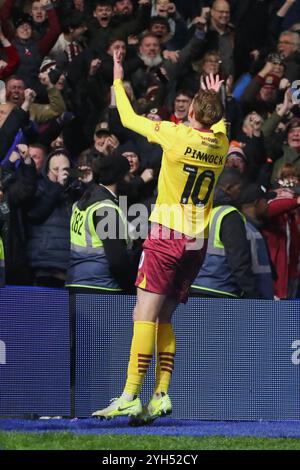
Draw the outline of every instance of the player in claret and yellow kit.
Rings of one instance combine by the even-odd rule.
[[[137,301],[134,311],[134,329],[126,384],[122,395],[111,403],[107,408],[94,412],[93,417],[108,418],[125,415],[131,417],[131,424],[145,424],[157,418],[171,413],[172,407],[168,392],[171,375],[173,370],[176,344],[171,322],[172,315],[179,303],[187,301],[189,288],[200,269],[206,250],[210,214],[212,207],[214,187],[223,168],[228,148],[228,141],[222,119],[223,109],[218,91],[222,82],[212,76],[208,77],[194,98],[189,111],[190,126],[163,121],[152,121],[135,113],[127,97],[122,82],[123,72],[121,55],[117,52],[114,56],[114,87],[119,114],[123,125],[147,137],[149,141],[160,144],[163,149],[162,164],[158,184],[158,194],[155,206],[150,216],[151,226],[150,234],[144,243],[136,282],[137,290]],[[154,351],[156,345],[156,382],[154,394],[148,403],[142,408],[139,393]]]

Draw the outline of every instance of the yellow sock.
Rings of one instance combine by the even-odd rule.
[[[156,354],[156,378],[155,393],[159,393],[163,392],[167,394],[174,366],[174,360],[176,349],[176,341],[173,329],[171,323],[160,323],[157,325]]]
[[[130,395],[138,395],[142,386],[143,381],[151,361],[155,345],[155,340],[156,324],[152,322],[142,321],[134,321],[134,331],[132,340],[129,365],[128,364],[127,379],[126,384],[123,392]]]

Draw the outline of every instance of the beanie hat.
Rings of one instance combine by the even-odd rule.
[[[42,63],[39,70],[42,73],[47,71],[51,68],[53,68],[57,66],[57,62],[56,61],[49,58],[45,58]]]
[[[31,16],[29,14],[23,13],[23,14],[15,18],[13,21],[15,28],[17,28],[23,24],[27,23],[28,24],[31,26],[33,25],[33,20]]]
[[[118,147],[118,150],[117,148],[118,155],[122,155],[127,152],[130,153],[135,153],[140,160],[140,158],[138,148],[134,142],[130,140]]]
[[[241,145],[239,142],[235,141],[231,141],[230,144],[229,149],[227,154],[227,158],[229,158],[231,156],[239,157],[247,163],[247,158],[244,152],[241,147]]]
[[[111,157],[111,155],[98,158],[92,162],[92,168],[96,182],[100,183],[104,185],[109,185],[117,183],[128,173],[130,169],[130,165],[128,161],[125,157],[116,155]]]

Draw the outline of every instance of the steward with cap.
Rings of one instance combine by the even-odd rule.
[[[127,221],[125,215],[119,206],[118,195],[118,185],[129,171],[130,167],[127,159],[121,156],[106,156],[95,159],[92,164],[95,184],[89,187],[78,202],[74,204],[72,214],[70,226],[71,242],[71,253],[66,285],[68,288],[92,289],[101,293],[115,293],[123,291],[129,293],[133,290],[135,275],[128,250],[129,240],[127,232]]]

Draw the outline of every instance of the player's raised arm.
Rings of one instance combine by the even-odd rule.
[[[113,55],[114,63],[114,87],[116,98],[116,102],[121,121],[124,126],[141,134],[147,137],[152,134],[153,122],[147,118],[137,115],[133,109],[131,104],[127,96],[122,82],[124,74],[122,62],[122,56],[121,52],[115,50]]]

